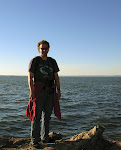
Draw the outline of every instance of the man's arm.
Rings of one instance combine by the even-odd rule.
[[[30,72],[28,72],[28,81],[30,92],[29,98],[32,100],[35,98],[35,93],[33,87],[33,81],[34,73]]]
[[[56,84],[58,92],[58,101],[60,99],[61,95],[60,87],[60,83],[58,73],[56,73],[54,74],[55,78]]]

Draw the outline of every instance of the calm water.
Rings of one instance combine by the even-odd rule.
[[[63,135],[63,138],[69,138],[75,134],[89,130],[98,124],[104,125],[106,129],[103,135],[106,139],[111,140],[121,140],[121,77],[60,77],[61,85],[62,97],[60,101],[62,116],[62,121],[59,121],[52,113],[52,117],[50,127],[50,131],[59,132]],[[29,119],[25,115],[26,107],[28,103],[29,91],[27,80],[27,77],[7,76],[0,76],[0,137],[30,137],[30,123]]]

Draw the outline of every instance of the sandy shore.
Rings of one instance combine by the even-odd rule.
[[[32,146],[30,138],[0,138],[0,150],[16,150],[14,149],[23,150],[33,150],[37,149],[48,150],[121,150],[121,141],[109,141],[105,139],[104,139],[102,135],[105,129],[104,128],[104,127],[98,125],[89,131],[80,133],[76,135],[72,136],[72,138],[64,140],[62,139],[62,135],[59,133],[50,133],[50,138],[55,142],[51,143],[45,143],[47,144],[40,143],[40,147],[39,148],[35,148]]]

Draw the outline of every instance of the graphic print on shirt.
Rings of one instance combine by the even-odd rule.
[[[41,74],[43,74],[45,78],[50,76],[48,75],[51,74],[52,74],[53,70],[52,68],[46,65],[44,65],[44,66],[40,64],[39,67],[41,68],[39,70]]]

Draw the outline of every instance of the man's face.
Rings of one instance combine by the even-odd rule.
[[[38,48],[39,53],[40,51],[41,56],[47,56],[49,49],[47,44],[41,44]]]

